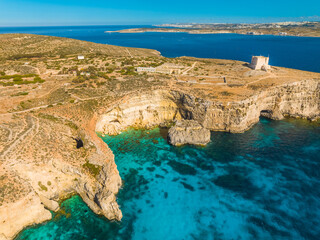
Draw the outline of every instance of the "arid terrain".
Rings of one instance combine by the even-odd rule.
[[[58,202],[72,194],[79,194],[93,211],[110,219],[121,220],[122,214],[116,201],[116,195],[122,183],[114,159],[113,153],[96,133],[109,134],[117,134],[129,127],[151,127],[172,122],[176,119],[192,119],[197,121],[207,129],[219,131],[243,132],[256,123],[261,115],[276,119],[281,119],[286,116],[306,118],[315,121],[320,117],[320,74],[272,66],[269,71],[253,70],[245,62],[211,59],[199,59],[186,57],[176,58],[164,58],[155,50],[129,48],[98,44],[63,38],[21,34],[0,34],[0,239],[11,239],[26,226],[51,219],[51,214],[48,210],[59,211]],[[153,72],[137,72],[136,67],[158,67],[164,64],[180,67],[181,72],[169,74]],[[77,59],[81,55],[85,59]]]
[[[157,32],[184,32],[192,34],[214,34],[231,33],[251,35],[268,35],[297,36],[320,37],[320,22],[284,22],[282,23],[256,24],[166,24],[151,28],[136,28],[120,30],[114,32],[127,33]]]

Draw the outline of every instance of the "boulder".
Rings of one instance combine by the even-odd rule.
[[[177,146],[186,145],[184,144],[201,145],[205,145],[210,142],[210,135],[211,137],[210,130],[209,130],[205,128],[200,124],[196,121],[192,120],[178,120],[173,127],[170,128],[168,132],[168,142],[173,145]]]
[[[43,205],[48,209],[52,211],[57,212],[60,208],[59,203],[55,201],[47,198],[44,196],[39,194],[40,199]]]

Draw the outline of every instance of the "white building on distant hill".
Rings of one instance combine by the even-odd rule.
[[[269,64],[269,57],[259,56],[253,56],[252,59],[251,64],[249,64],[250,67],[255,70],[267,70],[271,69],[270,65]]]
[[[83,56],[79,55],[78,58],[78,60],[84,60],[86,58]]]

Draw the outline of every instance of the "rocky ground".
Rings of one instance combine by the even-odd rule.
[[[320,116],[320,74],[275,67],[268,72],[251,70],[246,63],[226,60],[185,58],[166,59],[153,50],[125,48],[61,38],[20,34],[0,35],[0,239],[11,239],[26,226],[50,219],[52,214],[47,209],[58,211],[57,202],[71,194],[79,194],[93,211],[110,219],[120,220],[122,215],[116,201],[116,195],[122,183],[114,159],[113,153],[103,141],[97,136],[96,131],[106,134],[117,134],[129,127],[151,127],[161,124],[168,125],[175,120],[185,119],[194,120],[207,129],[220,131],[243,132],[259,120],[259,116],[263,113],[274,119],[280,119],[285,116],[304,117],[314,121]],[[135,73],[135,66],[158,66],[164,63],[178,64],[184,66],[181,74]],[[78,60],[77,55],[85,55],[85,60]],[[79,148],[75,139],[82,142],[83,146]]]

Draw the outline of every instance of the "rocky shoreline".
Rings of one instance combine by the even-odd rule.
[[[249,129],[259,121],[260,116],[266,116],[272,119],[279,120],[288,117],[305,118],[311,120],[317,120],[320,115],[320,83],[318,79],[296,82],[270,88],[246,99],[238,101],[227,102],[213,101],[204,99],[200,99],[190,94],[178,91],[163,90],[159,90],[143,93],[138,96],[133,96],[130,102],[126,102],[120,103],[102,114],[97,121],[96,131],[109,135],[116,135],[124,131],[129,127],[135,127],[146,128],[156,126],[161,124],[183,119],[195,120],[205,128],[214,131],[224,131],[234,133],[241,133]]]
[[[11,239],[25,227],[51,219],[51,215],[47,209],[57,210],[56,202],[61,193],[77,192],[95,213],[103,215],[109,219],[121,220],[122,214],[116,201],[116,195],[121,185],[121,179],[115,163],[113,154],[104,142],[97,136],[96,132],[113,135],[118,134],[131,126],[147,128],[183,119],[192,119],[196,126],[193,130],[205,131],[206,136],[210,136],[204,128],[214,131],[225,131],[235,133],[242,133],[258,122],[261,115],[274,119],[280,120],[286,116],[306,118],[312,120],[318,119],[320,115],[320,80],[306,80],[299,82],[286,84],[263,91],[258,94],[238,102],[220,103],[196,98],[192,95],[181,92],[168,90],[157,90],[133,96],[129,102],[122,102],[98,116],[93,118],[85,131],[85,143],[95,146],[95,151],[91,152],[88,158],[90,163],[102,167],[98,175],[94,178],[78,168],[59,161],[52,163],[51,170],[55,176],[60,176],[56,171],[70,176],[54,191],[48,191],[41,197],[37,194],[33,193],[19,203],[25,206],[31,205],[23,208],[30,214],[24,213],[25,218],[20,218],[19,223],[16,222],[16,214],[21,214],[21,208],[15,203],[0,207],[0,216],[8,216],[2,223],[1,239]],[[209,141],[205,136],[204,140],[192,140],[181,141],[171,140],[174,145],[179,145],[188,143],[195,144],[204,144]],[[170,131],[177,131],[175,127]],[[11,209],[18,209],[17,213]]]

